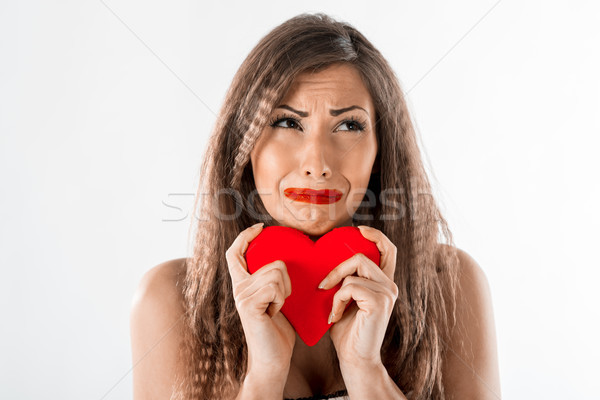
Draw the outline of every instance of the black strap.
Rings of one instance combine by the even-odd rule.
[[[287,400],[320,400],[332,398],[347,395],[347,390],[344,389],[331,394],[325,395],[320,395],[308,397],[299,398],[295,399],[284,399]]]

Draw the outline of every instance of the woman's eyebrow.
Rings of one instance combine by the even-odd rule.
[[[360,109],[364,111],[369,115],[368,111],[361,107],[356,105],[352,105],[352,106],[340,109],[330,109],[330,115],[335,116],[337,116],[345,112],[355,109]],[[309,116],[309,112],[296,110],[288,105],[284,104],[282,104],[275,108],[281,108],[289,110],[297,114],[302,117],[306,117]]]

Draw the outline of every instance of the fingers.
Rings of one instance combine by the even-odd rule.
[[[259,316],[266,312],[271,318],[280,310],[284,303],[285,297],[278,284],[274,282],[269,282],[248,296],[239,299],[235,302],[241,315],[245,315],[249,314]]]
[[[393,242],[384,234],[378,229],[363,225],[357,226],[365,238],[374,242],[378,248],[381,254],[381,268],[388,277],[389,279],[393,280],[396,266],[397,248]]]
[[[249,273],[244,255],[250,243],[262,230],[262,222],[246,229],[239,234],[226,252],[226,258],[232,281],[233,293],[236,305],[241,314],[245,314],[249,312],[254,315],[261,315],[265,313],[272,317],[281,309],[285,300],[291,293],[291,281],[285,264],[282,260],[277,260],[264,266],[253,274]]]
[[[361,253],[358,253],[341,263],[324,278],[319,288],[327,290],[335,286],[346,276],[354,274],[383,283],[387,281],[394,282],[394,274],[396,266],[397,248],[380,230],[362,225],[358,227],[365,238],[374,242],[377,246],[381,254],[379,266]]]
[[[335,286],[344,278],[356,273],[359,276],[381,283],[393,283],[382,270],[380,267],[362,253],[356,253],[355,255],[344,261],[334,268],[325,278],[322,282],[319,288],[326,290]]]
[[[266,312],[271,318],[283,307],[286,296],[280,291],[278,287],[273,296],[268,297],[271,298],[270,302],[267,307]],[[261,305],[261,310],[263,309]]]
[[[348,303],[353,299],[361,311],[368,314],[377,313],[383,313],[388,316],[397,298],[397,287],[395,291],[371,280],[365,278],[353,276],[349,276],[344,279],[342,287],[335,294],[333,300],[332,309],[328,323],[334,323],[340,320]]]
[[[233,282],[238,282],[250,275],[247,270],[246,262],[244,256],[249,244],[262,230],[264,223],[258,223],[246,229],[239,234],[226,252],[226,258]]]
[[[275,261],[266,265],[245,279],[234,286],[234,296],[236,299],[250,296],[257,291],[263,286],[272,283],[276,284],[286,299],[291,293],[291,281],[284,262],[280,260]]]
[[[280,274],[280,279],[283,283],[283,291],[286,298],[291,294],[292,290],[291,280],[288,272],[287,267],[284,262],[280,260],[277,260],[272,263],[260,269],[264,269],[267,271],[272,268],[273,270],[277,270]],[[256,272],[260,274],[260,270]]]
[[[359,226],[361,233],[367,239],[375,242],[381,254],[379,266],[363,254],[358,253],[341,263],[326,276],[319,287],[325,290],[332,288],[343,280],[342,287],[335,293],[329,323],[337,322],[341,318],[348,303],[354,298],[360,311],[368,313],[384,311],[389,314],[398,296],[399,290],[394,280],[394,275],[396,264],[397,248],[383,233],[376,229],[365,226]]]

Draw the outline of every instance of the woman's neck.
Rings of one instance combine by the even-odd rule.
[[[328,330],[315,346],[309,346],[304,343],[300,337],[296,333],[296,341],[291,360],[291,365],[294,371],[300,374],[311,387],[313,393],[327,394],[344,388],[344,384],[340,386],[341,374],[334,345],[333,345]]]

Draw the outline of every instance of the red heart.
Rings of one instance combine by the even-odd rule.
[[[291,281],[292,291],[280,311],[283,313],[303,341],[310,346],[316,344],[332,325],[327,323],[335,294],[341,287],[343,280],[329,290],[318,289],[319,283],[340,263],[358,253],[362,253],[378,265],[380,261],[380,253],[375,243],[365,238],[358,228],[350,226],[335,228],[314,242],[303,232],[294,228],[279,226],[264,227],[259,235],[251,241],[245,254],[248,270],[252,274],[267,264],[280,259],[285,263]],[[346,305],[346,309],[352,304],[352,300]]]

